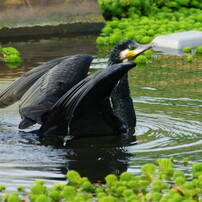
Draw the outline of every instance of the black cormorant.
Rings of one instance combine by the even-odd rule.
[[[152,44],[141,45],[132,40],[128,40],[117,44],[111,52],[110,55],[107,68],[91,75],[87,76],[88,71],[93,58],[89,55],[83,54],[60,58],[50,61],[33,69],[26,73],[12,84],[0,94],[0,108],[7,107],[20,99],[19,111],[21,115],[22,120],[19,126],[20,130],[26,128],[36,123],[38,123],[42,125],[39,131],[40,136],[48,136],[53,133],[68,135],[75,137],[86,136],[113,135],[125,133],[134,129],[136,122],[135,113],[130,95],[127,77],[127,72],[136,65],[134,62],[128,62],[146,50],[152,47]]]

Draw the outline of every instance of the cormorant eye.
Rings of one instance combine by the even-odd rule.
[[[134,47],[128,47],[129,50],[134,50]]]

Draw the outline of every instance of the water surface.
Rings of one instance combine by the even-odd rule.
[[[105,175],[110,173],[114,173],[118,174],[127,170],[133,173],[139,173],[142,165],[149,162],[153,162],[160,158],[164,158],[173,156],[177,163],[178,168],[184,170],[190,167],[193,163],[202,162],[202,116],[201,112],[202,102],[202,89],[201,84],[202,62],[202,58],[198,57],[191,63],[187,63],[186,56],[161,55],[157,54],[148,65],[139,66],[130,71],[129,76],[131,92],[137,116],[137,122],[136,133],[129,137],[112,137],[88,138],[69,141],[65,147],[62,144],[52,140],[48,142],[40,140],[36,134],[25,131],[19,131],[18,126],[20,119],[18,112],[18,103],[0,111],[0,184],[6,185],[9,190],[15,190],[17,185],[32,186],[34,179],[45,179],[48,185],[55,183],[65,183],[65,175],[68,170],[73,169],[78,171],[84,176],[88,176],[92,181],[102,180]],[[96,36],[85,36],[81,37],[43,40],[37,41],[21,42],[9,44],[19,49],[22,54],[24,62],[19,68],[11,69],[0,63],[0,92],[4,89],[25,72],[37,65],[54,58],[69,55],[84,53],[93,55],[95,59],[92,66],[94,68],[104,68],[106,61],[105,55],[98,55],[95,43]],[[182,166],[181,162],[184,157],[189,157],[191,163],[186,167]],[[39,126],[34,126],[30,130],[37,129]]]

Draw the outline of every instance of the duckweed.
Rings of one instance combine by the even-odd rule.
[[[79,173],[72,170],[67,173],[67,184],[56,184],[49,188],[48,189],[43,180],[36,180],[34,184],[27,193],[24,191],[24,187],[18,185],[17,191],[13,193],[6,193],[5,186],[1,185],[0,201],[13,202],[23,201],[46,202],[54,202],[71,201],[75,202],[86,201],[111,202],[125,201],[129,202],[150,201],[158,201],[162,202],[175,201],[175,202],[180,201],[188,202],[202,201],[202,164],[198,163],[194,164],[191,169],[182,169],[186,170],[186,174],[181,170],[175,168],[173,159],[159,159],[156,164],[149,163],[144,165],[141,169],[141,172],[138,176],[128,172],[124,172],[119,176],[112,174],[107,175],[105,178],[105,183],[92,183],[85,177],[81,177]],[[78,178],[79,182],[75,182]]]

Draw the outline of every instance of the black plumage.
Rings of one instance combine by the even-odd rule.
[[[36,123],[41,124],[41,116],[50,110],[55,103],[59,100],[61,96],[80,81],[86,77],[91,63],[93,58],[89,55],[83,55],[77,55],[69,57],[64,59],[58,64],[52,68],[46,73],[37,80],[26,92],[21,99],[19,112],[20,112],[22,119],[21,123],[19,124],[19,128],[22,129],[26,128]]]
[[[113,110],[115,114],[125,125],[129,133],[134,133],[135,131],[134,129],[136,125],[136,117],[135,110],[134,108],[132,99],[130,95],[130,92],[128,80],[128,75],[126,72],[126,74],[122,76],[117,85],[116,84],[113,90],[112,89],[111,97],[113,108]],[[119,56],[120,49],[121,50],[129,49],[133,50],[139,47],[141,45],[140,44],[132,40],[128,40],[120,43],[116,45],[112,51],[110,52],[110,56],[108,60],[108,67],[110,68],[113,64],[117,64],[122,62]]]
[[[20,107],[19,111],[22,118],[19,128],[24,129],[36,123],[42,124],[39,133],[42,136],[49,136],[53,133],[57,135],[69,135],[74,137],[108,135],[114,135],[131,132],[134,132],[136,121],[135,113],[132,100],[130,96],[129,86],[127,76],[127,72],[136,65],[134,62],[126,62],[133,59],[152,46],[151,44],[141,45],[132,40],[118,43],[111,52],[108,63],[108,68],[89,76],[87,74],[92,60],[92,56],[83,54],[67,57],[60,58],[50,61],[31,70],[25,74],[12,84],[0,94],[0,108],[6,107],[20,99]]]
[[[67,134],[74,137],[89,136],[112,135],[116,135],[128,132],[123,122],[115,115],[111,106],[109,98],[112,90],[117,83],[131,68],[135,67],[135,62],[127,62],[113,65],[109,71],[109,69],[105,69],[87,77],[80,82],[63,95],[53,107],[46,115],[44,118],[42,126],[39,133],[46,136],[50,133],[54,133],[60,129],[66,130]],[[61,122],[61,119],[56,120],[59,115],[62,118],[63,122]]]

